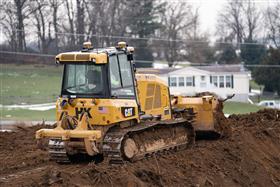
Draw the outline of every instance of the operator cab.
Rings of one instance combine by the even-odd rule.
[[[93,49],[90,43],[86,42],[81,52],[60,53],[56,58],[57,63],[64,65],[64,69],[61,96],[69,98],[115,98],[134,99],[136,98],[135,93],[133,63],[133,48],[128,48],[124,42],[120,42],[116,48],[98,49]]]

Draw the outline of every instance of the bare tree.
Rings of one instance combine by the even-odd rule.
[[[225,38],[226,38],[232,41],[232,40],[236,39],[237,42],[240,43],[243,41],[244,35],[244,24],[243,9],[243,5],[242,1],[238,0],[230,0],[232,1],[228,1],[228,2],[222,10],[222,13],[219,14],[218,23],[218,34]]]
[[[217,29],[217,33],[220,37],[224,38],[225,41],[234,41],[234,40],[239,43],[245,42],[244,41],[244,40],[248,41],[252,41],[254,40],[256,36],[256,32],[260,23],[260,12],[257,8],[254,2],[251,0],[242,1],[238,0],[230,0],[225,6],[222,10],[222,11],[219,15]]]
[[[2,28],[0,32],[4,32],[2,33],[7,37],[8,43],[12,50],[16,51],[17,50],[18,42],[16,38],[17,38],[17,27],[16,16],[14,12],[12,7],[15,6],[10,2],[7,1],[2,3],[0,8],[4,11],[1,11],[1,20],[0,25]]]
[[[72,0],[65,0],[67,1],[63,1],[65,2],[67,15],[68,21],[68,25],[63,25],[64,27],[64,31],[68,32],[69,34],[70,32],[70,36],[66,38],[69,38],[70,39],[69,43],[71,48],[72,47],[75,45],[75,35],[74,37],[75,30],[74,23],[75,17],[74,19],[75,14],[74,11],[75,13],[74,6]]]
[[[26,49],[25,34],[26,19],[27,19],[30,13],[28,9],[28,3],[30,3],[26,0],[15,0],[13,1],[7,1],[1,2],[1,16],[1,26],[3,26],[3,29],[5,34],[8,38],[8,39],[11,44],[12,49],[20,51],[24,51]]]
[[[17,27],[18,43],[18,47],[19,51],[23,51],[26,48],[25,43],[25,38],[24,25],[24,21],[25,17],[23,11],[23,10],[25,6],[27,1],[25,0],[14,0],[14,1],[16,8],[17,23]]]
[[[178,41],[183,37],[188,36],[189,32],[193,31],[193,28],[196,26],[198,17],[197,11],[193,12],[192,6],[184,2],[182,3],[177,3],[171,2],[173,3],[168,4],[166,9],[167,11],[162,15],[164,28],[163,29],[163,34],[169,41],[167,42],[167,46],[165,49],[165,57],[168,62],[169,67],[173,66],[175,61],[179,59],[179,57],[178,59],[180,49],[180,45],[182,45],[182,41]]]
[[[62,5],[62,1],[58,0],[49,0],[49,3],[50,9],[52,12],[52,23],[54,30],[54,37],[55,47],[55,51],[58,52],[58,33],[59,21],[60,21],[58,17],[58,10],[61,5]]]
[[[85,1],[83,0],[76,0],[77,14],[76,19],[77,17],[76,23],[77,27],[76,31],[78,35],[78,44],[81,45],[84,41],[84,35],[83,35],[85,32]]]
[[[94,45],[101,47],[107,45],[113,45],[116,39],[111,37],[117,35],[123,36],[125,34],[125,30],[126,26],[125,21],[126,21],[125,14],[126,1],[122,0],[114,0],[105,2],[101,0],[97,0],[95,1],[88,1],[85,6],[86,8],[86,23],[87,27],[86,31],[88,35],[87,40],[93,41]]]
[[[270,7],[266,10],[265,15],[268,30],[267,28],[267,31],[268,39],[278,48],[280,48],[280,3],[277,3],[274,7]]]
[[[34,0],[29,6],[32,13],[37,31],[36,31],[38,38],[38,46],[41,52],[44,53],[48,53],[48,48],[52,40],[51,35],[50,26],[51,28],[51,17],[48,12],[49,10],[49,5],[46,1],[42,0]]]
[[[245,34],[246,40],[251,42],[255,40],[257,34],[256,33],[261,24],[261,23],[259,20],[261,19],[261,15],[259,10],[257,8],[255,4],[255,3],[250,0],[247,0],[247,1],[244,7],[243,5],[244,12],[246,19]]]

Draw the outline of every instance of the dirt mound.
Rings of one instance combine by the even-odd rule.
[[[86,186],[185,186],[280,186],[280,111],[274,110],[263,110],[258,112],[244,115],[233,115],[229,117],[228,122],[232,129],[232,133],[230,137],[211,141],[207,140],[201,140],[196,142],[195,146],[189,149],[162,155],[158,155],[135,163],[129,163],[119,166],[109,166],[106,160],[99,164],[83,162],[67,165],[60,165],[49,161],[46,153],[36,149],[34,135],[35,131],[41,127],[39,126],[21,129],[13,133],[0,133],[0,186]]]

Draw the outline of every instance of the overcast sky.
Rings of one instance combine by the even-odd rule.
[[[220,12],[227,1],[228,0],[176,0],[179,1],[185,1],[190,3],[195,7],[199,7],[199,11],[201,27],[201,31],[204,32],[208,32],[213,36],[215,32],[215,28],[216,22],[219,12]],[[263,10],[264,9],[276,3],[276,2],[280,2],[280,0],[253,0],[256,4],[258,8]]]

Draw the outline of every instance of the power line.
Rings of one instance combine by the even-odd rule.
[[[206,41],[192,40],[186,38],[178,39],[161,38],[151,37],[144,37],[126,36],[109,35],[93,34],[87,34],[71,33],[63,32],[65,33],[57,32],[53,32],[54,36],[55,35],[77,36],[94,37],[101,38],[122,39],[139,40],[159,41],[174,42],[194,43],[202,43],[207,44],[212,43],[219,44],[223,44],[242,45],[261,45],[261,46],[266,45],[268,45],[264,43],[260,43],[244,42],[243,43],[237,42],[220,42],[216,41],[214,42],[210,41]],[[14,29],[11,31],[24,32],[25,32],[24,30]],[[39,32],[37,31],[32,31],[37,33]]]
[[[206,63],[199,63],[183,62],[177,61],[179,62],[175,62],[172,64],[178,65],[182,65],[199,66],[213,66],[217,65],[217,66],[221,65],[225,67],[238,67],[242,66],[247,67],[266,68],[280,68],[280,64],[278,65],[274,65],[256,64],[224,64]],[[3,51],[2,51],[0,51],[0,53],[8,54],[12,54],[28,56],[33,56],[50,57],[55,57],[55,55],[45,54],[32,53],[24,52]],[[156,61],[137,60],[136,60],[134,61],[137,63],[156,63]],[[167,64],[167,62],[165,63],[161,63],[163,64]]]
[[[271,3],[275,2],[279,2],[279,0],[251,0],[250,2],[247,0],[248,1],[244,0],[238,0],[234,2],[251,3],[249,2],[254,3],[264,3],[273,2]],[[160,1],[164,1],[171,2],[169,1],[173,2],[177,1],[182,2],[192,2],[196,3],[198,0],[157,0]],[[222,2],[228,2],[231,0],[219,0]],[[209,0],[200,0],[202,2],[209,2]]]
[[[0,53],[9,54],[23,55],[26,56],[34,56],[49,57],[55,57],[55,55],[45,54],[32,53],[22,52],[7,51],[0,51]]]

